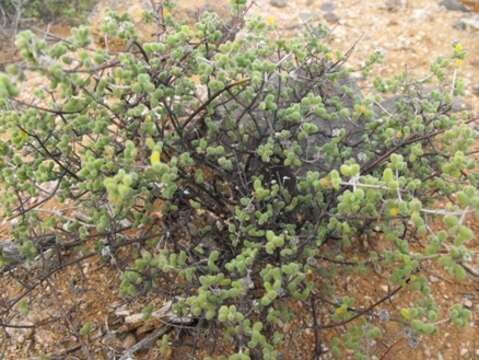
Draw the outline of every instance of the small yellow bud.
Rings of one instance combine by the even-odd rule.
[[[335,309],[335,311],[336,315],[340,316],[346,314],[347,312],[347,306],[344,304],[339,307]]]
[[[153,166],[160,163],[160,151],[156,150],[154,150],[151,155],[150,160],[152,166]]]
[[[325,177],[319,180],[320,184],[323,188],[330,188],[331,186],[331,182],[329,178]]]
[[[270,16],[266,17],[266,22],[269,26],[273,26],[275,23],[275,18],[273,16]]]
[[[310,269],[308,269],[305,274],[305,277],[307,281],[313,281],[314,279],[314,274],[312,270]]]
[[[365,105],[362,104],[358,106],[357,111],[361,114],[365,114],[367,110],[367,109]]]
[[[390,209],[389,212],[391,217],[396,217],[399,213],[399,209],[396,207],[394,207]]]

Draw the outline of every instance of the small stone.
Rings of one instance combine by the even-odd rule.
[[[335,10],[335,6],[333,2],[325,2],[320,5],[320,10],[324,12],[333,12]]]
[[[135,333],[139,337],[144,334],[148,332],[149,332],[155,328],[155,324],[146,322],[148,323],[146,323],[137,329]]]
[[[454,27],[461,30],[465,30],[478,31],[479,29],[479,16],[475,16],[461,19],[457,21],[454,25]]]
[[[427,10],[423,9],[414,9],[411,15],[411,19],[415,21],[417,21],[430,20],[432,17],[430,13]]]
[[[460,19],[454,22],[453,28],[457,29],[458,30],[464,31],[468,28],[467,27],[465,23],[462,19]]]
[[[34,334],[34,329],[32,328],[28,328],[27,330],[26,328],[25,334],[25,338],[28,339],[32,338]]]
[[[430,282],[432,283],[436,283],[440,281],[441,280],[437,277],[433,275],[432,274],[429,278]]]
[[[458,97],[457,97],[452,100],[451,108],[452,106],[452,112],[455,112],[468,111],[472,110],[472,106],[464,101],[464,100]]]
[[[115,310],[114,314],[119,317],[126,317],[132,314],[131,313],[124,305],[119,307]]]
[[[464,307],[469,308],[467,309],[472,309],[473,305],[472,301],[469,299],[465,299],[463,303]]]
[[[468,12],[469,10],[458,0],[443,0],[440,2],[440,6],[441,5],[447,9],[453,11],[457,11]]]
[[[314,13],[306,12],[300,12],[298,16],[304,23],[308,23],[309,22],[315,18],[315,14]]]
[[[332,12],[328,12],[323,15],[323,17],[327,22],[332,24],[340,22],[339,21],[339,17],[335,14]]]
[[[128,334],[125,338],[122,343],[122,347],[125,349],[129,349],[130,348],[136,344],[136,339],[134,335],[132,334]]]
[[[418,344],[418,339],[414,336],[412,336],[408,338],[407,341],[410,348],[416,348]]]
[[[465,356],[468,352],[468,349],[464,348],[461,348],[460,353],[461,356]]]
[[[102,342],[108,346],[111,347],[118,347],[116,348],[122,347],[122,344],[118,337],[114,334],[115,333],[110,332],[103,337]]]
[[[381,309],[378,314],[378,318],[382,321],[389,321],[390,317],[390,315],[388,311],[384,309]]]
[[[407,5],[407,0],[386,0],[385,5],[387,10],[393,12],[395,12],[405,8]]]
[[[287,0],[270,0],[270,4],[275,7],[280,8],[285,8],[287,6],[288,2]]]
[[[385,292],[387,293],[389,291],[389,287],[386,285],[381,285],[381,289]]]

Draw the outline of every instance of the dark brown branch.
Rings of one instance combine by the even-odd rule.
[[[319,327],[319,329],[325,329],[334,328],[339,326],[343,326],[368,313],[376,307],[388,300],[390,299],[403,288],[403,285],[400,285],[392,291],[365,309],[361,310],[353,316],[351,318],[338,322],[324,325]],[[406,282],[406,283],[409,282],[409,278]]]
[[[182,125],[184,129],[199,113],[203,111],[218,97],[225,92],[236,86],[244,85],[245,84],[249,83],[250,79],[243,79],[245,80],[238,81],[230,84],[226,86],[225,87],[214,94],[188,117]]]

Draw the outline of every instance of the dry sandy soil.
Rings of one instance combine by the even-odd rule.
[[[278,25],[278,30],[286,35],[299,31],[304,21],[323,21],[333,28],[334,46],[343,51],[348,49],[359,39],[350,61],[350,65],[357,66],[375,49],[381,49],[385,55],[384,66],[378,67],[379,74],[386,76],[405,69],[414,73],[423,73],[437,56],[450,54],[454,42],[460,42],[469,53],[460,70],[465,79],[466,91],[465,106],[479,112],[479,74],[479,28],[467,24],[479,14],[448,10],[433,0],[388,1],[380,0],[294,0],[284,1],[257,0],[250,13],[265,16]],[[82,265],[82,272],[72,266],[42,285],[52,295],[39,299],[36,290],[32,292],[34,307],[27,321],[37,322],[51,315],[60,315],[59,321],[38,329],[16,329],[0,330],[0,351],[4,359],[25,359],[41,353],[61,353],[63,349],[71,350],[61,358],[84,359],[104,358],[131,346],[142,338],[154,325],[132,330],[121,328],[122,316],[138,312],[143,305],[139,303],[125,303],[117,294],[117,276],[93,258]],[[441,326],[439,332],[414,344],[408,343],[401,330],[391,328],[383,342],[373,347],[376,359],[438,359],[479,359],[479,278],[471,278],[461,283],[454,281],[440,270],[432,267],[425,270],[432,284],[433,292],[442,308],[446,309],[454,303],[463,303],[473,311],[470,327],[458,329],[446,323]],[[371,271],[366,276],[345,272],[339,288],[344,294],[353,293],[360,297],[365,305],[381,297],[388,291],[383,278]],[[102,1],[91,17],[93,23],[98,22],[106,8],[127,11],[134,17],[140,13],[141,5],[134,0]],[[184,18],[192,17],[197,9],[206,5],[222,9],[224,1],[209,1],[181,0],[180,11]],[[12,280],[0,279],[1,288],[0,301],[19,293],[19,286]],[[298,352],[285,358],[310,357],[312,346],[306,335],[304,342],[296,342],[291,346]],[[91,321],[95,329],[89,338],[82,338],[80,348],[74,345],[78,343],[74,335],[85,321]],[[414,300],[406,294],[382,307],[393,314]],[[119,335],[102,338],[101,345],[96,339],[110,327],[115,327]],[[155,348],[136,358],[151,359],[160,358]],[[178,352],[170,354],[171,359],[189,359],[185,353]],[[18,273],[18,280],[28,279],[28,270]],[[342,329],[338,329],[322,334],[326,340]],[[299,320],[291,329],[292,334],[302,326]],[[479,251],[479,239],[474,239],[473,247]],[[24,319],[8,319],[23,323]],[[475,258],[476,269],[479,259]],[[474,225],[478,235],[479,227]]]

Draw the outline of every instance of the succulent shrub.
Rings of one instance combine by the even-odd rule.
[[[19,33],[16,43],[23,60],[0,75],[1,116],[0,129],[5,136],[0,140],[2,197],[5,215],[18,219],[12,231],[25,259],[32,259],[42,251],[32,240],[40,234],[56,234],[56,243],[74,252],[94,240],[99,256],[112,263],[123,246],[136,246],[135,259],[121,268],[119,286],[122,296],[136,298],[152,292],[173,302],[173,313],[221,340],[224,354],[212,351],[209,356],[232,359],[276,359],[282,351],[285,327],[300,304],[314,309],[314,331],[349,324],[345,337],[334,339],[329,348],[341,359],[341,351],[348,348],[360,359],[368,357],[364,343],[380,337],[383,330],[374,323],[373,309],[404,287],[423,296],[414,307],[401,309],[399,322],[407,328],[411,338],[437,331],[438,311],[421,270],[425,262],[435,261],[459,279],[465,275],[463,264],[472,256],[467,244],[474,236],[464,219],[478,210],[477,174],[469,150],[476,137],[469,114],[452,113],[452,99],[462,91],[457,71],[448,72],[465,53],[456,45],[452,57],[436,60],[429,76],[417,80],[405,73],[389,79],[375,78],[372,89],[363,95],[346,63],[347,57],[336,53],[327,45],[327,30],[309,26],[303,34],[287,39],[275,36],[273,25],[252,17],[239,31],[212,14],[206,14],[193,26],[177,24],[163,10],[155,39],[142,40],[126,16],[110,14],[102,25],[103,37],[123,42],[123,50],[94,49],[87,27],[75,29],[70,38],[50,46],[30,32]],[[327,274],[326,260],[356,268],[378,267],[395,290],[369,309],[354,308],[352,297],[334,298],[336,278]],[[451,309],[450,318],[456,325],[467,325],[469,311],[458,305]],[[382,253],[364,249],[363,242],[381,236],[386,244]],[[51,198],[70,210],[41,212],[42,205]],[[365,77],[381,56],[375,52],[360,70]],[[24,82],[34,75],[44,79],[44,86],[30,88]],[[244,4],[235,1],[236,21],[241,24]],[[329,296],[335,307],[321,300],[320,293]],[[318,357],[322,349],[317,340],[314,352]]]
[[[63,21],[70,23],[78,24],[93,6],[95,0],[72,0],[68,1],[58,0],[3,0],[0,4],[0,24],[4,27],[19,21],[27,19],[34,19],[48,23],[54,21],[58,22]]]

